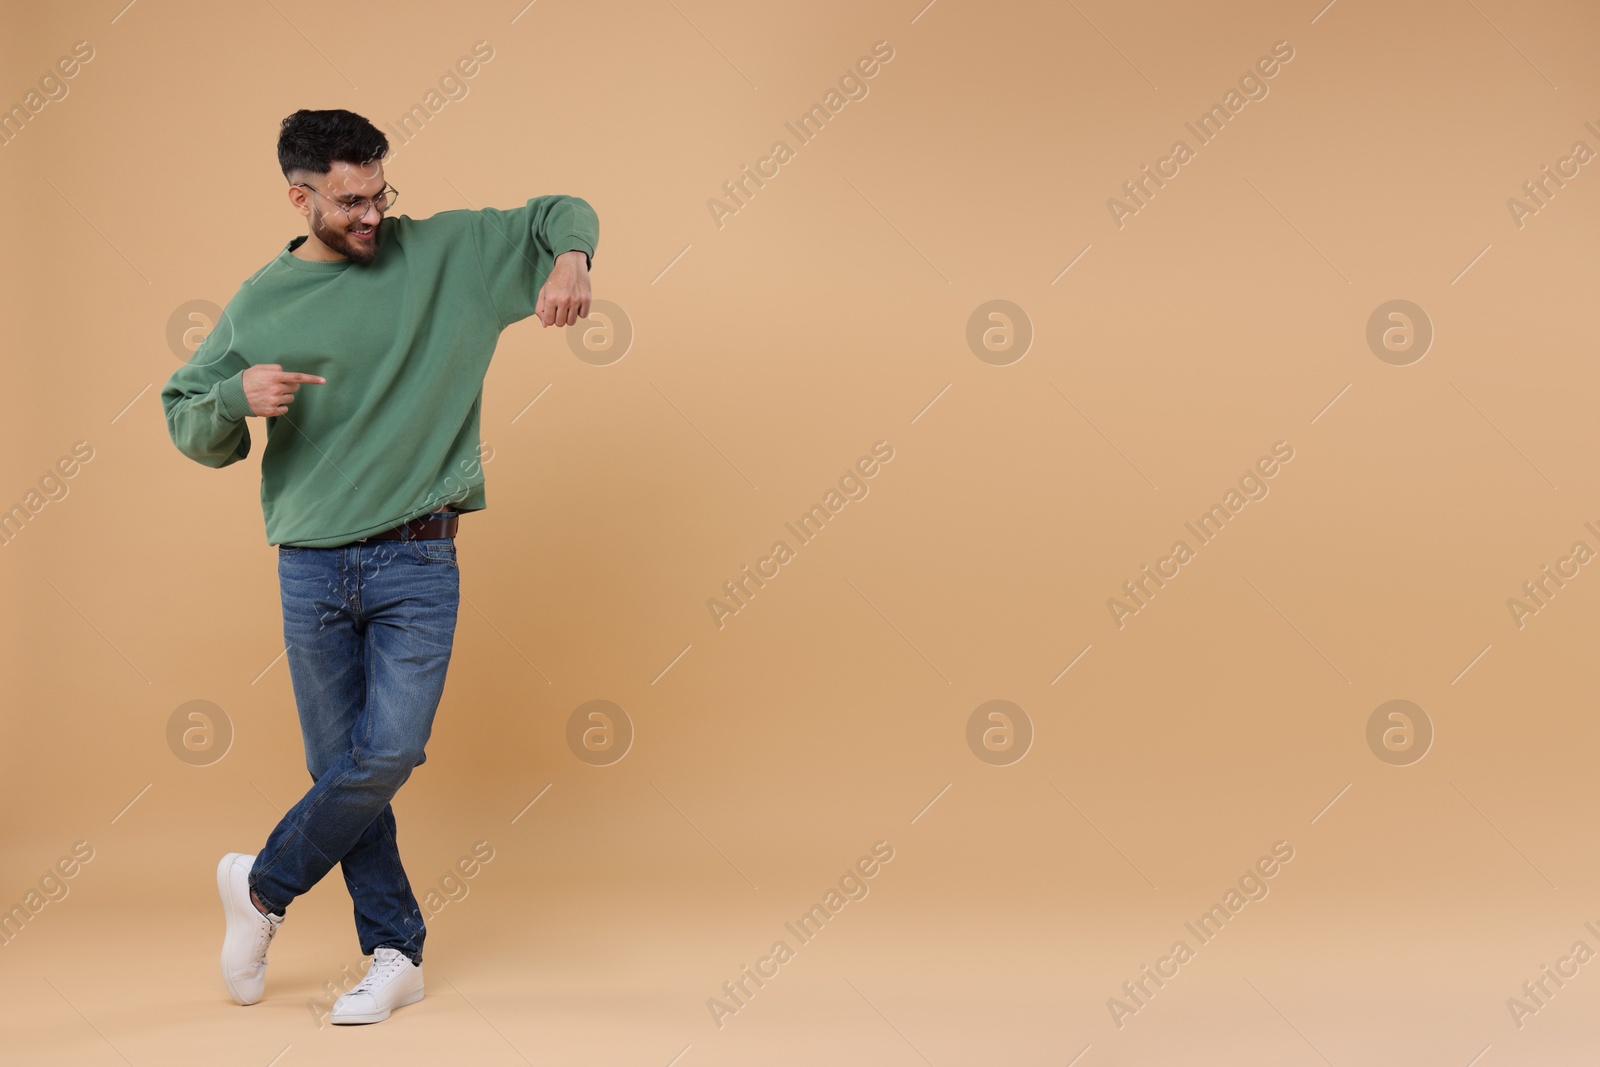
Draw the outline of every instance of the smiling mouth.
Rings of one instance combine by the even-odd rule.
[[[372,237],[375,232],[375,228],[369,228],[365,230],[360,230],[353,228],[347,231],[352,236],[363,239],[368,239]]]

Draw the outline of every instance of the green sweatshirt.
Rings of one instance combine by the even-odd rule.
[[[377,230],[378,253],[371,263],[305,261],[291,254],[307,237],[291,239],[273,261],[242,284],[189,362],[172,374],[160,394],[170,436],[181,452],[207,467],[224,467],[246,457],[252,448],[242,374],[252,364],[280,363],[282,370],[321,375],[326,383],[302,383],[284,415],[265,417],[261,496],[268,545],[319,547],[343,544],[450,505],[457,512],[486,507],[479,435],[483,382],[501,331],[530,316],[557,255],[575,249],[592,258],[598,239],[598,218],[588,203],[577,197],[549,194],[514,209],[449,210],[419,220],[403,215],[384,217]]]

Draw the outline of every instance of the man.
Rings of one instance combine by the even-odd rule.
[[[571,325],[590,312],[589,266],[598,240],[598,217],[583,199],[562,195],[538,196],[517,209],[448,210],[422,219],[386,215],[396,195],[382,173],[389,142],[367,119],[345,110],[301,110],[282,122],[277,151],[291,203],[308,221],[309,234],[296,237],[239,288],[210,334],[161,391],[169,433],[181,452],[205,466],[222,468],[247,457],[252,445],[247,416],[265,418],[261,497],[268,544],[276,544],[287,656],[312,786],[276,825],[259,854],[228,853],[216,870],[227,925],[220,962],[225,986],[239,1004],[256,1003],[264,993],[266,952],[289,904],[339,864],[350,893],[361,951],[374,958],[363,981],[333,1004],[331,1023],[372,1023],[421,998],[424,922],[401,862],[390,801],[424,755],[451,654],[460,594],[455,536],[460,514],[486,507],[479,438],[482,384],[500,333],[512,323],[534,316],[546,327]]]

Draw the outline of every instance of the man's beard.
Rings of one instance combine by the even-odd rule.
[[[325,216],[318,214],[312,218],[312,229],[314,234],[324,245],[346,257],[358,265],[364,265],[374,261],[378,251],[378,243],[377,230],[381,222],[373,224],[373,239],[364,245],[352,240],[345,233],[336,230],[325,223]]]

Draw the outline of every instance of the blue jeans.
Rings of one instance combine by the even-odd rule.
[[[279,546],[278,563],[288,664],[304,742],[307,768],[314,784],[277,824],[255,861],[248,881],[265,906],[277,915],[339,864],[352,899],[361,952],[366,956],[383,946],[397,948],[420,965],[426,929],[401,862],[390,800],[424,757],[451,654],[460,594],[458,562],[453,538],[369,541],[328,548]]]

